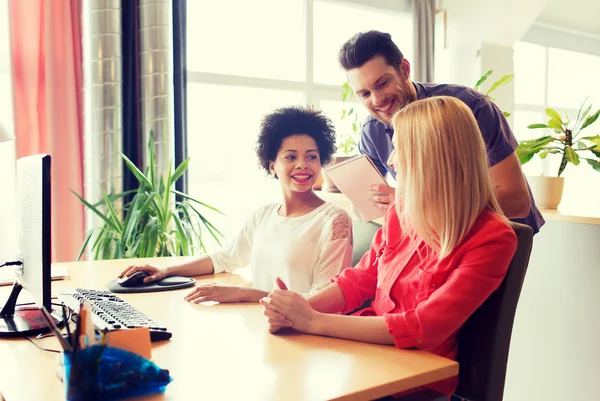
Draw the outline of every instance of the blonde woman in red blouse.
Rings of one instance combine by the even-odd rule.
[[[279,288],[260,301],[269,320],[271,333],[288,326],[307,333],[374,343],[394,345],[399,348],[417,348],[456,360],[458,331],[468,318],[502,282],[517,245],[516,236],[496,201],[490,179],[485,146],[476,121],[470,109],[458,99],[440,96],[416,101],[399,111],[393,118],[395,150],[387,161],[397,172],[396,203],[387,212],[384,226],[377,232],[371,247],[354,269],[346,269],[333,279],[330,285],[308,299],[286,289],[285,284],[279,280]],[[451,395],[458,382],[454,378],[432,387]],[[357,309],[365,300],[372,299],[371,305],[349,316],[345,314]]]

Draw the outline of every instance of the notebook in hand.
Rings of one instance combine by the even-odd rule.
[[[384,216],[384,212],[375,206],[370,198],[371,194],[368,187],[373,184],[380,184],[387,185],[386,181],[367,155],[360,155],[335,164],[324,169],[327,175],[336,186],[353,204],[356,208],[362,220],[366,222]]]

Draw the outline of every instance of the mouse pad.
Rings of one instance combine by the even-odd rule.
[[[117,278],[110,281],[107,285],[107,289],[114,293],[139,293],[165,291],[179,289],[193,286],[196,280],[190,277],[173,276],[154,282],[136,287],[124,287],[117,283]]]

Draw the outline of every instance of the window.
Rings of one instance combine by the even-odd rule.
[[[188,126],[189,184],[190,195],[221,210],[226,217],[207,212],[207,216],[229,239],[235,235],[252,212],[268,202],[277,202],[281,195],[279,184],[258,167],[254,146],[262,116],[277,108],[288,105],[311,104],[323,109],[341,132],[352,128],[349,120],[341,120],[342,109],[351,107],[341,101],[341,86],[345,81],[345,76],[338,66],[337,55],[340,46],[355,33],[368,29],[388,31],[408,59],[412,58],[412,15],[407,3],[376,0],[224,0],[219,2],[210,1],[187,1]],[[361,116],[366,116],[366,111],[362,110]],[[209,251],[216,248],[213,243]]]
[[[587,105],[591,104],[594,111],[600,107],[600,77],[597,73],[600,69],[600,55],[585,54],[526,42],[518,42],[514,47],[515,89],[515,106],[513,131],[518,140],[532,139],[543,135],[543,129],[527,129],[528,125],[536,123],[546,123],[549,119],[545,112],[545,108],[553,108],[563,116],[566,112],[571,119],[575,119],[583,101],[587,98]],[[564,173],[565,185],[561,206],[574,210],[600,210],[600,197],[596,186],[590,184],[598,181],[600,175],[584,162],[578,166],[568,165]],[[556,175],[561,157],[549,155],[544,161],[536,157],[522,167],[526,175]],[[600,130],[600,121],[596,121],[593,125],[586,128],[584,135],[597,135]]]
[[[412,15],[408,13],[391,13],[387,10],[372,8],[365,8],[365,6],[351,6],[341,3],[332,3],[321,1],[315,1],[314,6],[314,79],[318,83],[338,85],[346,81],[345,74],[339,67],[337,59],[338,51],[343,43],[358,32],[376,29],[391,34],[392,38],[407,59],[412,60]]]

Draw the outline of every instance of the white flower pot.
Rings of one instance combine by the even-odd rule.
[[[527,176],[527,180],[529,184],[537,207],[544,209],[556,209],[561,202],[564,186],[564,177],[531,176]]]

